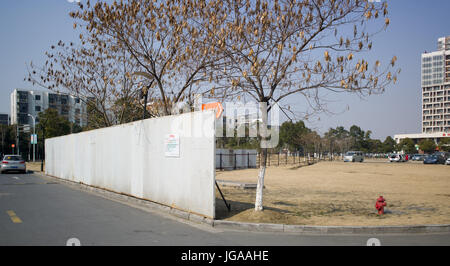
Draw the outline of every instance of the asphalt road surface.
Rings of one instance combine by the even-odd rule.
[[[19,245],[48,245],[65,246],[69,239],[75,238],[79,240],[81,245],[165,245],[207,246],[216,245],[237,246],[292,245],[296,246],[311,245],[346,245],[365,246],[369,238],[377,237],[383,245],[450,245],[450,234],[366,235],[313,235],[278,233],[268,233],[221,230],[172,217],[166,214],[144,210],[138,207],[103,198],[91,192],[87,192],[32,173],[24,174],[9,173],[0,175],[0,246]]]

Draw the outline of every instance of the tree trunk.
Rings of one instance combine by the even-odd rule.
[[[265,148],[261,149],[262,154],[261,158],[260,167],[258,178],[256,193],[255,207],[255,211],[262,211],[263,209],[263,196],[264,180],[266,167],[267,157],[267,150],[268,149]]]
[[[255,211],[263,211],[263,195],[264,181],[267,159],[267,143],[266,143],[268,135],[268,115],[267,102],[260,102],[260,112],[262,120],[260,125],[259,132],[261,139],[261,144],[262,160],[260,164],[260,168],[257,185],[256,192],[255,207]]]

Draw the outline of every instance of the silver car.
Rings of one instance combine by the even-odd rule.
[[[18,171],[24,173],[26,173],[26,166],[25,162],[21,157],[20,155],[5,155],[1,163],[1,168],[0,173],[4,173],[8,171]]]
[[[364,156],[363,152],[359,151],[350,151],[346,153],[344,157],[344,162],[363,162],[364,160]]]

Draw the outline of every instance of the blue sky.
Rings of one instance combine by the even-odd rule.
[[[374,58],[389,59],[394,55],[398,56],[397,66],[402,69],[398,83],[389,87],[384,94],[371,96],[361,101],[357,96],[345,94],[333,96],[334,103],[329,106],[330,110],[340,114],[330,115],[320,115],[320,120],[308,121],[307,125],[322,133],[333,127],[341,125],[347,128],[354,124],[358,125],[365,130],[372,130],[373,137],[383,139],[388,135],[392,136],[398,133],[419,133],[421,120],[420,67],[420,56],[425,50],[430,51],[436,50],[438,37],[450,35],[450,28],[447,14],[450,9],[450,1],[446,0],[423,1],[401,0],[390,0],[389,5],[389,15],[391,23],[387,31],[376,36],[371,54]],[[68,41],[77,41],[77,36],[72,27],[73,22],[68,15],[70,11],[76,8],[75,4],[65,0],[4,0],[1,5],[0,14],[0,113],[10,113],[10,94],[15,88],[30,89],[40,89],[23,80],[27,73],[26,66],[31,61],[38,64],[44,62],[44,53],[52,44],[56,44],[59,40]],[[348,104],[350,109],[341,113]]]

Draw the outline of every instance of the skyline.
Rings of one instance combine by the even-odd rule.
[[[318,119],[305,121],[306,125],[322,134],[330,128],[342,126],[348,129],[353,124],[360,126],[364,130],[372,130],[372,138],[384,139],[395,134],[414,133],[421,133],[421,105],[420,62],[421,54],[425,51],[437,51],[437,38],[450,35],[445,22],[445,10],[450,7],[448,1],[435,1],[433,6],[429,6],[426,2],[415,2],[403,0],[393,2],[388,0],[391,23],[387,30],[374,37],[374,48],[368,54],[368,59],[380,58],[384,61],[394,55],[398,57],[398,65],[402,70],[397,84],[390,85],[382,95],[374,95],[361,100],[358,96],[348,94],[334,95],[330,98],[335,102],[330,103],[329,109],[337,114],[333,115],[321,114]],[[44,60],[44,52],[60,40],[67,41],[77,40],[77,32],[72,29],[72,20],[67,13],[76,8],[75,2],[50,0],[43,1],[21,1],[5,3],[1,11],[0,21],[2,26],[0,32],[5,41],[0,44],[0,56],[1,60],[0,71],[0,113],[10,113],[10,94],[14,89],[39,90],[44,89],[22,80],[27,72],[26,65],[30,63],[39,64]],[[290,100],[302,107],[302,101]]]

